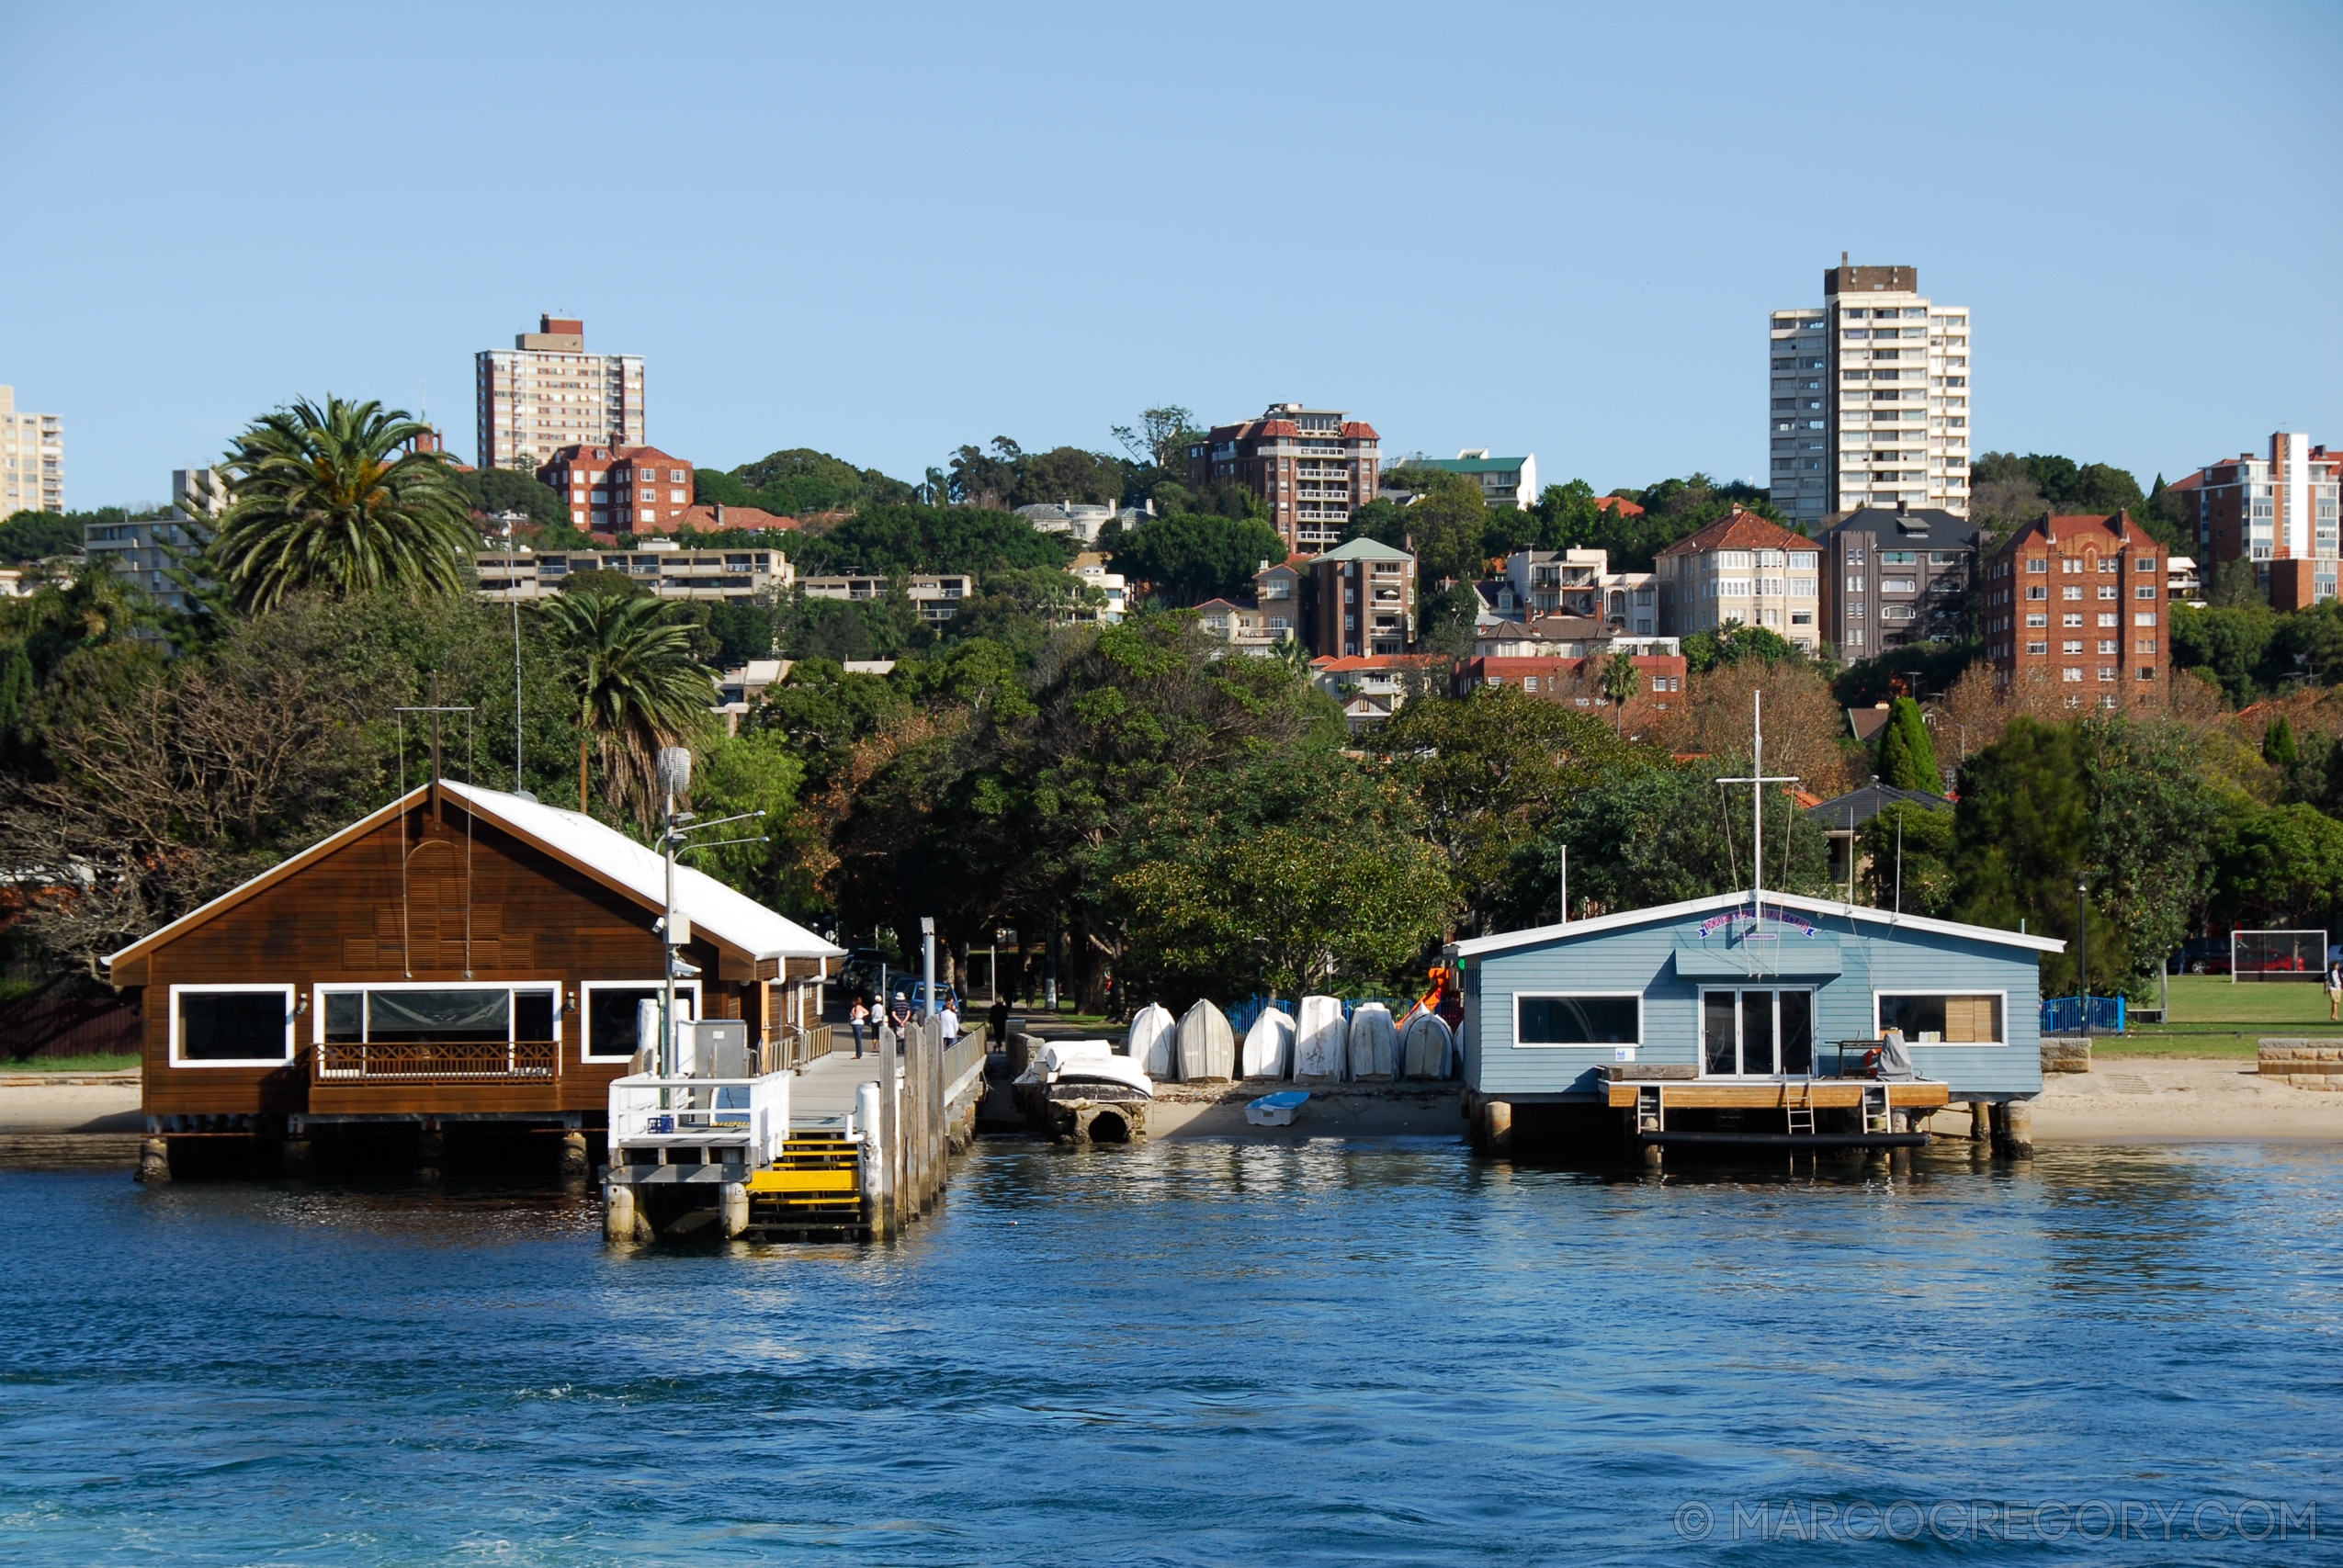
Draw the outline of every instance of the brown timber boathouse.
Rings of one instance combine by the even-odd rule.
[[[562,1174],[583,1179],[603,1154],[612,1080],[627,1074],[643,1044],[641,1002],[656,997],[662,981],[666,867],[660,853],[582,814],[442,778],[424,785],[110,957],[114,985],[143,992],[144,1177],[160,1176],[187,1153],[280,1150],[286,1171],[307,1169],[316,1141],[411,1140],[417,1169],[439,1168],[448,1137],[557,1135]],[[677,981],[680,1016],[742,1020],[764,1071],[825,1053],[820,996],[843,951],[707,875],[678,866],[674,903],[690,933],[681,954],[697,975]]]

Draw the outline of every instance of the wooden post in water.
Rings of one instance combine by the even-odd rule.
[[[1510,1102],[1491,1100],[1483,1102],[1481,1117],[1483,1147],[1490,1155],[1510,1154],[1512,1138],[1512,1108]]]
[[[891,1025],[882,1025],[878,1032],[880,1064],[877,1094],[879,1104],[881,1141],[880,1157],[884,1169],[883,1187],[888,1231],[898,1232],[904,1221],[902,1134],[903,1122],[896,1036]]]
[[[134,1179],[142,1184],[163,1184],[171,1180],[167,1141],[161,1137],[150,1135],[141,1141],[140,1160]]]
[[[1981,1144],[1988,1142],[1990,1135],[1990,1103],[1986,1101],[1978,1100],[1970,1102],[1969,1109],[1972,1119],[1971,1141]]]
[[[1996,1152],[2008,1158],[2031,1159],[2034,1153],[2031,1132],[2032,1106],[2027,1100],[2013,1100],[2001,1104],[1997,1133]]]
[[[729,1240],[740,1236],[748,1228],[750,1217],[748,1189],[744,1183],[725,1183],[721,1190],[720,1225],[723,1237]]]
[[[613,1182],[605,1186],[605,1234],[606,1243],[630,1243],[636,1238],[637,1211],[633,1188],[629,1185]]]

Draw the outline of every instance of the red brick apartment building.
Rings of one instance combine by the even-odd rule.
[[[1609,656],[1591,654],[1582,657],[1475,657],[1456,662],[1452,691],[1461,698],[1478,686],[1511,685],[1538,697],[1609,716],[1611,705],[1602,692],[1602,669]],[[1631,730],[1684,701],[1687,660],[1680,655],[1633,655],[1639,680],[1638,691],[1625,702],[1619,722]]]
[[[695,472],[690,463],[648,446],[617,447],[572,444],[557,449],[551,460],[537,470],[537,478],[570,501],[572,526],[597,533],[673,533],[683,525],[695,502]]]
[[[1334,547],[1353,510],[1375,498],[1379,481],[1379,436],[1372,426],[1341,411],[1307,409],[1297,403],[1273,404],[1259,419],[1213,428],[1206,439],[1187,448],[1190,483],[1230,482],[1240,485],[1267,502],[1273,522],[1291,553],[1315,554]]]
[[[2242,558],[2253,561],[2259,583],[2275,608],[2295,610],[2337,594],[2337,480],[2343,480],[2343,457],[2295,433],[2272,434],[2266,459],[2249,452],[2205,467],[2170,486],[2184,502],[2195,536],[2200,573],[2209,584],[2221,564]]]
[[[2018,529],[1986,563],[1982,574],[1987,652],[2003,686],[2040,681],[2061,687],[2070,706],[2123,707],[2159,705],[2166,700],[2168,644],[2166,549],[2121,512],[2113,515],[2046,515]]]

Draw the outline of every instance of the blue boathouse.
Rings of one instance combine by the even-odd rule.
[[[2064,951],[2060,941],[1788,894],[1741,892],[1464,941],[1452,949],[1466,1000],[1462,1048],[1468,1106],[1482,1146],[1504,1146],[1511,1125],[1569,1125],[1656,1144],[1669,1137],[1773,1143],[1913,1143],[1912,1122],[1948,1103],[2022,1104],[2041,1093],[2038,955]],[[1909,1066],[1877,1063],[1874,1049],[1891,1029],[1907,1043]],[[1985,1111],[2022,1142],[2028,1113]]]

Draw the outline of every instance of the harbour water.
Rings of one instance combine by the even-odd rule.
[[[0,1560],[44,1563],[1174,1563],[1872,1561],[1920,1551],[1948,1562],[2343,1561],[2343,1150],[2277,1144],[2047,1150],[2028,1168],[1925,1156],[1908,1178],[1863,1167],[1609,1176],[1476,1162],[1446,1141],[1269,1146],[1201,1143],[1083,1151],[987,1143],[957,1169],[945,1212],[891,1247],[605,1249],[593,1201],[555,1191],[190,1183],[141,1190],[117,1172],[0,1173],[8,1284],[0,1362]]]

